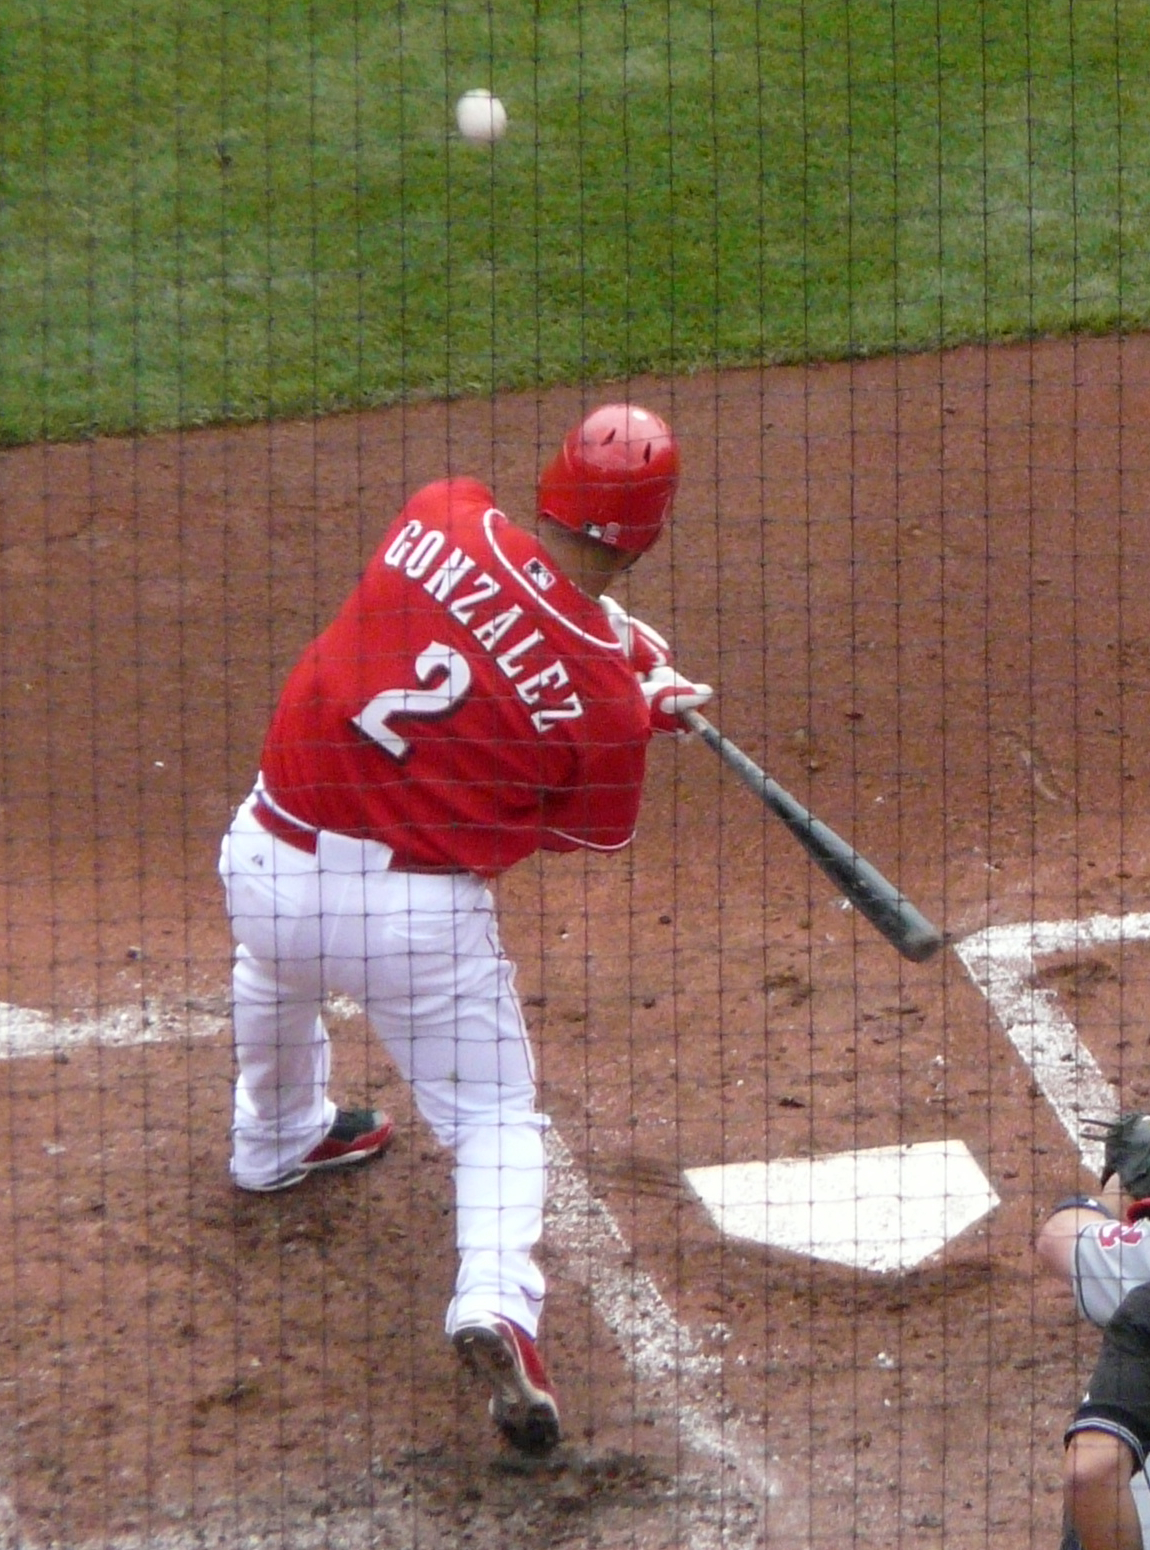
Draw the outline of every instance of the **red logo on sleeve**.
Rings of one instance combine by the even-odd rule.
[[[1146,1235],[1144,1229],[1137,1225],[1114,1221],[1106,1224],[1098,1231],[1098,1244],[1104,1250],[1111,1250],[1121,1245],[1133,1246],[1141,1243]]]

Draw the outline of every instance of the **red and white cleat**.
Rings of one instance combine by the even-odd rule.
[[[489,1412],[507,1441],[526,1455],[541,1456],[551,1452],[560,1440],[559,1410],[534,1341],[521,1328],[510,1320],[494,1317],[487,1321],[461,1327],[453,1336],[454,1347],[465,1367],[475,1376],[485,1381],[492,1391]]]
[[[325,1137],[294,1167],[266,1184],[240,1187],[256,1192],[275,1192],[294,1187],[312,1172],[339,1168],[364,1162],[382,1153],[391,1142],[394,1126],[391,1118],[373,1110],[341,1110]]]

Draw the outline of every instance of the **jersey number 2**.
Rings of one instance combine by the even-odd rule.
[[[422,689],[397,689],[380,692],[352,720],[365,734],[398,760],[403,760],[411,746],[389,723],[390,718],[399,715],[438,717],[450,712],[465,695],[471,684],[471,670],[465,658],[452,648],[433,641],[415,660],[415,673],[422,684],[430,686]]]

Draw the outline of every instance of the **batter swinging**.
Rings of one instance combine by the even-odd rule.
[[[509,522],[482,483],[462,477],[433,483],[407,502],[332,625],[308,646],[287,681],[264,742],[259,779],[224,840],[220,866],[237,947],[233,975],[236,1059],[232,1172],[238,1187],[262,1192],[294,1186],[311,1172],[377,1156],[391,1140],[391,1121],[371,1111],[339,1111],[328,1096],[331,1048],[321,1013],[324,997],[338,992],[359,1001],[439,1142],[454,1153],[459,1273],[445,1323],[461,1359],[491,1387],[491,1412],[504,1437],[525,1452],[546,1452],[559,1438],[558,1408],[535,1345],[545,1282],[531,1255],[542,1231],[545,1164],[532,1054],[486,881],[537,850],[620,850],[634,835],[649,733],[681,731],[678,713],[707,703],[712,690],[675,672],[665,640],[600,594],[656,540],[668,518],[679,475],[679,448],[669,427],[650,411],[615,403],[598,409],[570,432],[539,480],[537,536]]]

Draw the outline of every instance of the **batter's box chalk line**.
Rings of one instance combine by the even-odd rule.
[[[138,1005],[108,1009],[102,1013],[61,1020],[41,1011],[0,1002],[0,1059],[40,1057],[93,1044],[109,1047],[130,1047],[145,1044],[174,1042],[182,1038],[206,1038],[219,1035],[228,1028],[228,1014],[197,1011],[149,1001]]]
[[[637,1403],[663,1426],[674,1430],[692,1453],[718,1463],[730,1472],[736,1493],[761,1504],[780,1495],[780,1483],[765,1464],[762,1431],[732,1416],[719,1420],[726,1410],[720,1357],[702,1351],[691,1332],[678,1321],[650,1275],[636,1266],[629,1245],[606,1204],[596,1196],[565,1143],[552,1128],[547,1135],[549,1173],[547,1240],[562,1259],[566,1275],[589,1287],[594,1307],[615,1341],[635,1383]],[[711,1530],[700,1523],[691,1542],[704,1550]],[[721,1544],[734,1546],[752,1543],[737,1534],[732,1541],[729,1527]]]
[[[1055,954],[1076,954],[1096,948],[1150,940],[1150,912],[988,927],[955,943],[954,950],[987,1002],[1077,1151],[1083,1165],[1097,1175],[1103,1164],[1103,1143],[1083,1134],[1082,1120],[1114,1117],[1119,1111],[1119,1095],[1084,1044],[1053,990],[1035,985],[1035,975],[1040,959]]]

